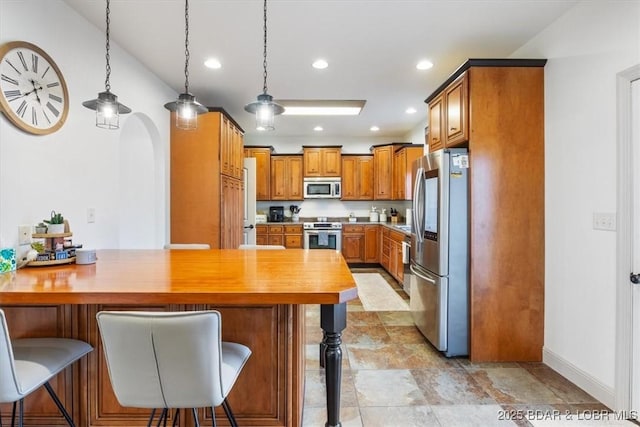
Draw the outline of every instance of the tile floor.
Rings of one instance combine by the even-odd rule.
[[[634,425],[629,422],[613,420],[613,415],[606,419],[607,408],[592,397],[542,363],[472,363],[466,358],[446,359],[428,343],[414,326],[409,312],[365,312],[357,299],[348,303],[348,315],[347,328],[343,334],[343,370],[341,404],[341,419],[343,427],[482,426],[529,426],[538,427],[591,425],[595,426],[612,425]],[[306,352],[307,356],[303,426],[324,426],[326,415],[324,371],[318,367],[318,344],[323,336],[319,327],[319,309],[315,306],[307,306]],[[382,269],[353,269],[352,272],[380,272],[403,298],[408,299],[397,283]],[[568,423],[564,417],[569,413],[573,419]]]

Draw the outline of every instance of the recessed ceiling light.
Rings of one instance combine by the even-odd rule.
[[[318,59],[312,63],[312,66],[317,69],[324,69],[328,67],[328,63],[326,60],[322,59]]]
[[[433,63],[430,61],[426,60],[422,60],[417,63],[416,68],[419,70],[427,70],[433,67]]]
[[[361,100],[277,100],[276,102],[285,109],[283,115],[358,115],[367,101]]]
[[[204,64],[207,68],[214,69],[220,69],[222,65],[221,64],[219,60],[215,58],[208,58],[204,63]]]
[[[318,132],[323,131],[323,127],[321,126],[315,126],[313,130]]]
[[[376,132],[380,130],[381,129],[377,126],[371,126],[370,129],[370,131]]]
[[[410,107],[406,109],[406,113],[409,114],[414,114],[418,111],[415,108],[411,107]]]

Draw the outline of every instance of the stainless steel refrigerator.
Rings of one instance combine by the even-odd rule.
[[[447,357],[467,355],[469,346],[469,243],[468,194],[468,177],[469,157],[466,149],[446,149],[431,153],[413,162],[414,190],[411,253],[411,277],[410,308],[414,322],[425,337]]]

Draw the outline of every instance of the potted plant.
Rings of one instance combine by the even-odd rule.
[[[62,214],[52,211],[50,219],[48,220],[45,219],[44,222],[48,224],[47,229],[48,234],[57,234],[64,233],[65,227],[64,218]]]
[[[41,222],[35,226],[35,232],[39,234],[45,234],[47,231],[47,227],[45,223],[43,222]]]

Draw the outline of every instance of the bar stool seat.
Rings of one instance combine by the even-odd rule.
[[[15,422],[16,403],[19,403],[19,414],[18,427],[23,425],[23,399],[42,386],[44,386],[69,425],[74,426],[72,419],[49,384],[49,380],[79,359],[94,349],[89,344],[79,340],[63,338],[28,338],[11,340],[9,334],[4,311],[0,309],[0,403],[13,403],[12,427]]]

